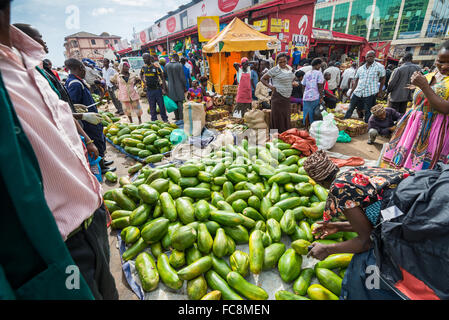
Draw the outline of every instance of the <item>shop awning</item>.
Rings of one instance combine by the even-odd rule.
[[[229,24],[203,47],[203,52],[208,53],[229,52],[255,51],[260,50],[270,50],[275,49],[278,45],[279,41],[276,37],[268,36],[254,29],[238,18],[234,18],[234,20]]]
[[[341,44],[356,45],[360,45],[368,43],[365,38],[353,35],[323,29],[317,28],[312,28],[312,39],[320,43],[330,43],[334,44],[336,43]]]
[[[128,49],[124,49],[116,52],[120,55],[125,54],[132,51],[132,48],[126,48]]]

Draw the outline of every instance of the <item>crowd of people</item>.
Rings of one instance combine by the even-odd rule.
[[[143,81],[150,108],[151,120],[157,120],[157,105],[162,121],[169,121],[163,97],[168,96],[177,106],[175,113],[176,120],[183,120],[183,102],[187,100],[209,104],[211,100],[208,79],[200,62],[191,54],[181,59],[178,54],[171,55],[168,63],[149,54],[143,54],[145,64],[139,75],[131,74],[129,62],[123,61],[116,68],[110,60],[104,59],[101,73],[86,62],[68,58],[63,65],[70,73],[63,83],[48,60],[44,59],[48,49],[39,31],[28,24],[10,25],[10,2],[1,2],[0,10],[0,92],[2,128],[0,132],[2,141],[0,189],[4,197],[0,228],[0,240],[14,245],[3,246],[0,252],[0,298],[11,299],[118,299],[118,293],[110,268],[110,252],[107,230],[109,215],[104,206],[100,183],[92,173],[89,161],[101,157],[102,172],[115,170],[105,158],[106,144],[100,117],[92,93],[110,97],[118,115],[126,115],[132,123],[134,113],[141,124],[143,111],[135,84]],[[338,101],[351,100],[345,118],[350,118],[356,109],[369,125],[369,143],[373,143],[378,135],[391,136],[380,168],[357,168],[342,173],[320,150],[306,160],[304,167],[310,177],[330,190],[321,227],[314,231],[322,237],[340,231],[356,231],[359,235],[352,240],[330,245],[314,243],[309,255],[321,260],[334,253],[357,253],[348,270],[357,279],[358,264],[369,264],[374,260],[370,234],[379,221],[381,202],[405,180],[416,172],[435,168],[439,162],[448,163],[449,139],[446,134],[449,129],[449,42],[445,42],[439,51],[434,71],[424,70],[412,63],[413,56],[405,55],[397,69],[387,68],[375,60],[375,52],[368,52],[362,65],[355,64],[341,73],[339,61],[327,64],[320,58],[303,62],[295,50],[292,59],[283,52],[274,59],[255,63],[244,57],[236,66],[237,102],[236,108],[242,115],[250,109],[255,101],[263,108],[271,109],[270,127],[281,133],[289,129],[292,103],[300,106],[304,114],[304,124],[308,126],[315,121],[315,111],[322,104],[332,109]],[[76,266],[82,275],[77,290],[68,290],[66,278],[69,266]],[[358,280],[345,277],[344,294],[354,298],[366,297],[356,290],[347,291],[351,283]],[[392,293],[383,287],[381,291],[374,291],[369,298],[395,298]],[[375,101],[386,93],[390,106],[386,109]],[[334,222],[342,214],[348,222]]]

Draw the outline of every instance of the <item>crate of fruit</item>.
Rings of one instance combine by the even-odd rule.
[[[348,127],[344,130],[349,136],[353,137],[357,136],[362,135],[368,132],[368,124],[367,124],[363,121],[355,119],[346,119],[344,121],[347,126]]]

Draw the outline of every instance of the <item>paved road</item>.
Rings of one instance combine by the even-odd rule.
[[[335,147],[331,151],[351,156],[357,156],[369,160],[377,160],[380,154],[382,148],[382,144],[388,141],[384,139],[380,139],[375,145],[368,145],[366,142],[368,138],[368,134],[354,138],[350,143],[337,143]],[[120,257],[117,245],[116,231],[110,229],[109,236],[111,251],[111,270],[116,282],[116,285],[119,292],[119,298],[122,300],[138,300],[137,296],[132,291],[128,285],[122,271]],[[128,175],[128,168],[135,164],[136,161],[121,154],[109,144],[107,144],[107,149],[106,160],[114,160],[113,166],[117,167],[117,176],[119,177]],[[143,117],[143,121],[150,121],[150,117],[146,111],[148,108],[148,104],[142,103],[145,111]],[[106,182],[103,186],[104,191],[115,188],[117,188],[118,184],[110,184]],[[122,116],[122,122],[128,122],[127,116]],[[114,108],[111,103],[108,110],[113,112]],[[172,120],[174,120],[173,113],[168,116]],[[137,118],[133,121],[137,122]]]

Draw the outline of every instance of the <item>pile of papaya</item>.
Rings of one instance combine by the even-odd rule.
[[[125,151],[142,159],[146,163],[156,163],[161,161],[164,156],[164,154],[172,150],[173,146],[169,138],[172,131],[178,127],[174,124],[169,124],[159,120],[142,123],[139,125],[135,124],[119,123],[109,123],[103,129],[105,136],[111,140],[116,145],[123,147]]]
[[[303,256],[307,254],[309,246],[315,241],[323,243],[337,243],[356,236],[352,233],[336,233],[322,240],[315,240],[312,231],[322,218],[328,191],[309,178],[303,167],[305,158],[288,144],[276,139],[263,146],[249,146],[245,139],[238,145],[228,145],[199,160],[190,160],[177,167],[173,163],[154,168],[137,166],[131,171],[138,170],[136,180],[131,182],[128,177],[121,177],[118,181],[121,187],[104,193],[105,203],[112,216],[112,228],[118,229],[127,249],[122,256],[123,261],[135,260],[136,268],[144,291],[152,291],[159,287],[159,282],[174,290],[180,290],[186,280],[188,298],[194,300],[239,300],[243,299],[260,300],[268,299],[268,293],[262,288],[247,281],[249,273],[256,274],[276,268],[283,281],[293,285],[293,292],[279,291],[274,294],[277,300],[317,300],[338,299],[344,272],[352,258],[352,254],[341,254],[333,255],[316,264],[315,268],[302,269]],[[249,254],[235,248],[242,244],[249,244]],[[290,238],[292,246],[288,249],[281,239],[286,236]],[[311,284],[316,277],[320,284]]]

